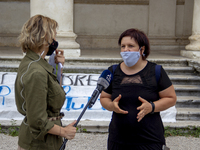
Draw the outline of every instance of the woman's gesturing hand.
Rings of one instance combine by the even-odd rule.
[[[140,110],[138,114],[137,115],[138,122],[140,122],[145,116],[145,115],[149,114],[152,110],[152,106],[149,102],[144,99],[140,97],[137,98],[142,102],[142,105],[138,107],[137,106],[137,110]]]
[[[119,94],[119,96],[114,99],[113,104],[113,111],[117,113],[126,114],[129,112],[121,109],[120,110],[119,104],[118,106],[119,102],[120,98],[121,100],[121,94]]]

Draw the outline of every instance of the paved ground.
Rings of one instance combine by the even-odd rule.
[[[101,134],[103,133],[77,133],[75,139],[68,141],[67,144],[66,150],[106,150],[106,146],[107,138],[108,134],[107,133]],[[173,150],[199,150],[200,144],[200,138],[188,137],[180,136],[176,136],[178,137],[167,137],[166,140],[168,147],[172,148],[170,149]],[[0,150],[16,150],[18,137],[12,137],[7,135],[1,134],[0,135]]]

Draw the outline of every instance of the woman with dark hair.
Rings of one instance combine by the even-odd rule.
[[[164,70],[161,66],[156,69],[157,64],[147,61],[146,59],[150,53],[149,41],[147,37],[143,32],[136,29],[129,29],[121,34],[118,43],[121,48],[121,54],[123,62],[119,63],[116,67],[110,66],[109,69],[113,74],[113,80],[109,87],[101,92],[100,101],[103,107],[108,110],[113,112],[111,121],[109,127],[108,150],[161,150],[164,145],[165,147],[164,128],[159,112],[175,105],[176,101],[176,96],[174,88],[169,78]]]
[[[60,112],[65,100],[65,93],[62,87],[60,86],[55,74],[53,74],[53,68],[45,59],[46,55],[51,56],[55,50],[56,51],[55,62],[64,65],[65,59],[63,50],[57,50],[58,44],[56,40],[56,31],[58,24],[55,20],[41,15],[36,15],[32,17],[23,25],[21,33],[19,37],[19,42],[25,55],[20,64],[17,75],[15,83],[15,98],[18,111],[24,116],[24,118],[21,124],[19,132],[18,150],[58,150],[63,142],[63,137],[70,140],[74,138],[76,132],[76,128],[74,127],[75,121],[66,127],[62,127],[61,122],[61,118],[64,116]]]

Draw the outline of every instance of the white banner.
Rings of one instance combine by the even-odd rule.
[[[63,120],[76,120],[79,116],[83,109],[87,103],[96,87],[98,78],[100,74],[82,74],[80,73],[76,74],[68,73],[64,73],[63,82],[63,87],[66,93],[66,100],[63,106],[61,111],[65,113],[65,118],[64,116]],[[15,79],[17,74],[16,72],[0,72],[0,120],[12,120],[10,119],[18,120],[22,120],[23,116],[22,115],[18,113],[15,103],[14,88]],[[98,98],[96,102],[92,108],[91,109],[87,108],[87,109],[81,120],[85,120],[106,121],[110,121],[112,112],[110,112],[106,110],[101,106],[99,98]],[[176,118],[176,110],[175,106],[161,112],[161,115],[163,122],[174,122],[176,121],[175,116]]]

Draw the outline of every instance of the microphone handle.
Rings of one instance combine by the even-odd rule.
[[[95,90],[92,95],[92,97],[91,97],[86,105],[79,116],[75,124],[74,125],[75,128],[79,122],[84,114],[86,110],[89,106],[90,109],[96,101],[96,100],[98,97],[100,93],[103,89],[103,86],[99,86],[101,87],[99,91],[96,93],[95,91],[98,89],[95,89]],[[64,139],[63,143],[60,148],[59,150],[64,150],[65,148],[66,142],[67,144],[68,139]]]
[[[91,108],[93,106],[97,99],[99,95],[102,91],[104,88],[102,85],[98,84],[96,89],[95,90],[92,95],[91,100],[89,104],[89,108]]]
[[[64,139],[63,144],[61,146],[59,150],[64,150],[65,148],[66,142],[67,144],[68,139]]]
[[[74,127],[76,127],[81,119],[86,110],[89,105],[89,101],[86,106],[85,106],[83,110],[79,116],[75,124],[74,123]],[[64,150],[65,148],[66,142],[67,144],[68,139],[65,138],[62,145],[61,146],[59,150]]]

